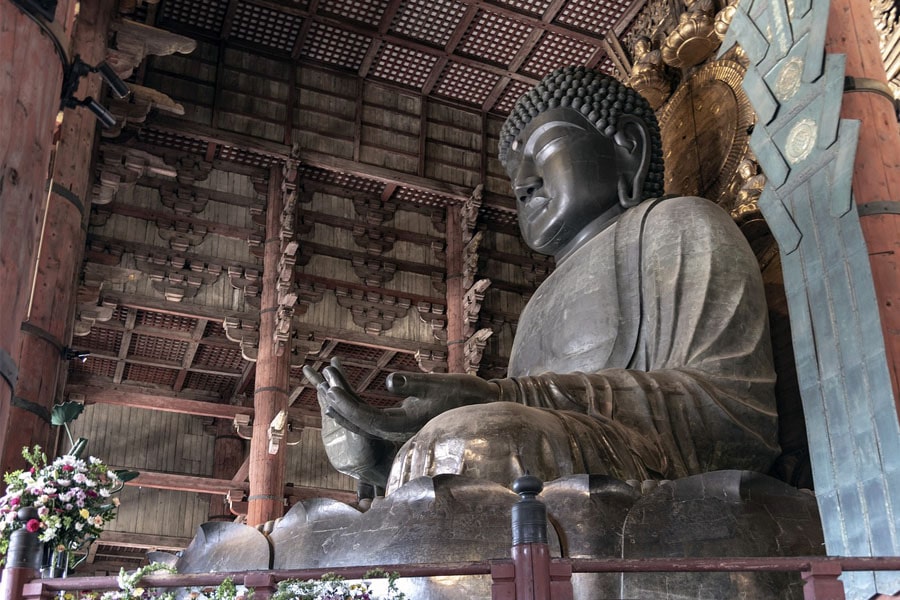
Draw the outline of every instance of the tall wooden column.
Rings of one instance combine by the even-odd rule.
[[[841,118],[860,120],[861,124],[852,184],[853,194],[859,211],[862,230],[868,249],[893,387],[895,404],[900,415],[900,131],[890,94],[870,6],[868,0],[832,0],[826,37],[826,52],[846,55],[846,75],[855,79],[856,91],[844,93]],[[873,91],[874,86],[881,86],[887,96]]]
[[[5,428],[11,417],[11,403],[16,382],[19,378],[17,355],[21,335],[20,326],[26,313],[31,291],[38,237],[47,197],[46,188],[55,118],[58,113],[63,74],[63,67],[50,37],[41,33],[39,26],[8,0],[0,1],[0,427]],[[54,27],[64,47],[68,47],[68,40],[74,16],[74,1],[61,0],[57,8]]]
[[[83,254],[92,179],[90,169],[93,142],[98,125],[93,114],[85,109],[66,110],[54,161],[51,188],[41,239],[31,307],[26,317],[18,353],[19,375],[16,395],[30,404],[27,410],[20,401],[11,410],[11,417],[6,423],[1,467],[3,472],[26,466],[20,452],[23,446],[36,443],[49,448],[51,430],[48,422],[36,414],[52,407],[64,382],[67,365],[61,358],[60,348],[71,340],[73,311],[80,261]],[[115,3],[111,0],[83,0],[74,32],[74,52],[89,64],[96,64],[106,58],[106,37]],[[101,81],[98,75],[82,78],[77,97],[100,97]]]
[[[464,347],[466,340],[466,326],[463,313],[463,296],[466,290],[463,285],[464,245],[460,209],[460,205],[452,205],[447,207],[446,214],[446,261],[447,283],[446,295],[447,303],[447,321],[448,373],[466,373]]]
[[[279,278],[279,263],[282,253],[280,232],[283,206],[282,173],[280,166],[271,168],[269,182],[266,221],[266,234],[262,281],[262,291],[260,317],[260,338],[255,382],[254,403],[255,412],[250,452],[249,488],[247,525],[255,526],[283,515],[285,459],[286,446],[281,443],[276,454],[269,454],[268,432],[270,424],[279,411],[287,409],[290,361],[290,348],[280,350],[275,340],[277,316],[279,308],[278,284]]]

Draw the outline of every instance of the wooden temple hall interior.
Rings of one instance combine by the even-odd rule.
[[[556,68],[578,64],[609,74],[644,94],[656,112],[664,144],[666,193],[708,197],[729,213],[751,243],[765,283],[776,368],[781,454],[770,474],[799,488],[815,489],[824,518],[838,519],[831,530],[863,545],[828,553],[900,556],[900,454],[890,454],[900,406],[900,279],[897,274],[900,140],[891,96],[900,97],[900,13],[891,0],[832,0],[826,51],[847,53],[847,74],[861,93],[844,93],[843,118],[862,120],[852,186],[866,251],[818,268],[866,274],[878,303],[865,308],[817,286],[813,270],[788,270],[785,256],[816,236],[797,217],[794,237],[759,208],[764,186],[774,177],[750,146],[761,123],[742,86],[754,64],[740,46],[722,47],[736,3],[708,0],[0,0],[0,428],[3,472],[22,467],[21,448],[32,443],[62,454],[69,446],[64,432],[47,422],[51,407],[69,400],[86,409],[70,426],[73,435],[88,438],[88,452],[113,467],[141,472],[121,491],[118,516],[91,546],[77,573],[104,574],[145,564],[147,551],[185,549],[201,523],[228,520],[263,525],[303,499],[323,497],[358,505],[357,484],[330,466],[321,439],[318,397],[302,371],[340,359],[350,384],[370,405],[390,408],[402,400],[386,390],[386,375],[399,371],[466,373],[504,378],[519,314],[535,289],[554,269],[554,259],[532,252],[521,240],[510,182],[497,157],[501,126],[518,98]],[[852,350],[870,371],[880,359],[890,377],[884,405],[864,399],[877,395],[873,385],[853,379]],[[842,415],[824,405],[836,378],[849,390]],[[791,306],[791,278],[808,292],[805,317]],[[874,322],[881,340],[841,326],[851,318]],[[831,311],[831,332],[808,326],[817,311]],[[846,485],[853,489],[861,518],[845,498]],[[879,456],[874,472],[858,458]]]

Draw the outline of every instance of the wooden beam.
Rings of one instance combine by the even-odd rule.
[[[145,296],[115,292],[106,292],[102,295],[104,301],[112,302],[120,306],[124,306],[191,318],[207,318],[213,321],[221,322],[227,317],[234,317],[244,320],[256,320],[258,317],[256,312],[227,311],[220,309],[193,304],[181,303],[177,304],[167,301]]]
[[[137,312],[133,310],[129,310],[127,315],[124,327],[124,331],[118,352],[116,356],[117,361],[115,373],[113,378],[114,383],[118,384],[122,382],[123,377],[126,364],[125,359],[128,353],[136,321]]]
[[[229,490],[238,489],[249,491],[249,483],[241,483],[237,484],[231,480],[142,470],[138,477],[125,484],[129,486],[208,494],[227,495]],[[357,497],[355,492],[351,491],[309,486],[298,486],[286,485],[283,489],[284,496],[297,500],[316,498],[331,498],[349,504],[355,504]],[[122,466],[110,466],[114,469],[127,468]]]
[[[114,201],[103,208],[115,214],[155,222],[159,220],[184,222],[205,228],[208,233],[245,241],[253,234],[257,233],[257,229],[239,227],[218,222],[201,219],[184,215],[177,215],[171,212],[150,209],[133,205],[118,201]]]
[[[304,164],[329,170],[334,170],[386,182],[395,182],[403,186],[430,192],[460,201],[467,199],[471,194],[471,189],[405,173],[382,167],[353,161],[307,150],[301,149],[296,157]],[[161,131],[167,131],[190,137],[244,148],[276,159],[280,161],[291,157],[291,147],[252,136],[229,132],[198,124],[184,119],[162,116],[157,116],[148,128]]]
[[[164,391],[128,385],[113,385],[108,387],[73,383],[66,387],[67,394],[83,394],[85,404],[108,404],[135,408],[233,420],[238,415],[253,415],[255,410],[251,407],[240,406],[183,398]],[[318,429],[322,427],[319,413],[295,408],[289,411],[289,418],[304,427]]]
[[[175,552],[185,549],[191,543],[191,538],[172,536],[156,535],[132,532],[102,531],[95,545],[103,545],[129,548]]]
[[[187,375],[192,364],[209,320],[207,319],[198,319],[194,329],[191,335],[191,341],[188,346],[183,357],[180,370],[173,385],[173,390],[179,392],[183,388]]]

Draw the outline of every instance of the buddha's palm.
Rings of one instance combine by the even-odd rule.
[[[329,460],[338,471],[380,487],[384,487],[398,445],[410,438],[433,417],[459,406],[496,401],[499,397],[499,389],[497,385],[474,376],[455,374],[394,373],[388,376],[386,385],[389,392],[406,397],[400,406],[386,409],[374,408],[359,398],[348,383],[337,360],[319,374],[306,366],[303,373],[317,388],[318,398],[322,412],[322,437]]]

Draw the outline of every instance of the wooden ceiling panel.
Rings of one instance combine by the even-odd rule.
[[[211,392],[217,394],[222,398],[230,398],[233,392],[237,377],[230,377],[222,375],[216,375],[191,371],[188,374],[184,386],[185,389],[190,389]]]
[[[390,372],[399,371],[406,371],[419,372],[420,370],[413,354],[397,352],[385,368]]]
[[[238,6],[231,28],[231,35],[245,41],[262,45],[287,53],[291,52],[302,24],[302,19],[295,15],[278,11],[249,2],[241,2]]]
[[[529,25],[497,13],[481,10],[476,16],[457,48],[459,53],[488,61],[504,67],[510,64],[519,50],[526,41],[533,28]]]
[[[117,362],[113,359],[102,358],[95,356],[88,356],[85,361],[73,360],[69,362],[70,372],[77,375],[98,376],[112,378],[115,373]]]
[[[602,37],[621,19],[628,7],[632,4],[631,0],[570,0],[561,11],[557,18],[557,22]]]
[[[88,336],[79,337],[74,340],[75,344],[88,350],[99,352],[104,352],[118,354],[123,335],[123,331],[104,329],[98,326],[94,326]]]
[[[372,26],[377,28],[381,22],[381,17],[388,5],[388,0],[322,0],[319,5],[319,11],[341,19],[346,19]]]
[[[176,379],[178,374],[177,370],[160,367],[132,363],[128,363],[125,367],[123,380],[127,381],[152,384],[168,388],[172,387]]]
[[[196,325],[196,319],[189,317],[147,310],[137,309],[136,325],[143,326],[154,327],[162,329],[191,333]]]
[[[171,24],[180,25],[217,35],[221,32],[224,23],[228,5],[228,0],[166,0],[163,4],[160,19],[161,24]]]
[[[131,337],[131,341],[128,356],[138,357],[142,358],[180,362],[183,358],[188,347],[188,343],[182,341],[157,337],[138,333],[134,333]]]
[[[232,371],[236,373],[240,373],[245,362],[243,358],[239,347],[236,346],[232,348],[200,344],[193,361],[193,366],[203,367],[220,371]]]
[[[418,90],[422,88],[438,61],[438,57],[418,50],[391,43],[384,43],[381,47],[370,71],[371,76]]]
[[[393,33],[433,45],[438,48],[444,48],[448,44],[453,33],[466,11],[466,6],[462,3],[455,0],[405,0],[401,5],[390,28]]]
[[[581,64],[588,63],[593,55],[598,51],[597,47],[591,45],[581,40],[553,32],[546,32],[535,49],[526,60],[522,67],[522,71],[536,77],[542,77],[556,68],[564,65]]]
[[[523,82],[512,80],[505,88],[495,105],[492,109],[498,112],[509,113],[518,99],[530,88],[529,84]]]
[[[507,6],[518,11],[540,17],[544,15],[551,3],[551,0],[496,0],[496,4]]]
[[[354,32],[341,30],[328,24],[313,22],[301,50],[302,55],[312,60],[316,60],[331,65],[356,71],[360,68],[365,57],[371,42],[368,37]]]
[[[433,91],[436,95],[448,97],[476,107],[481,106],[500,79],[499,75],[454,62],[449,62],[440,77]]]

